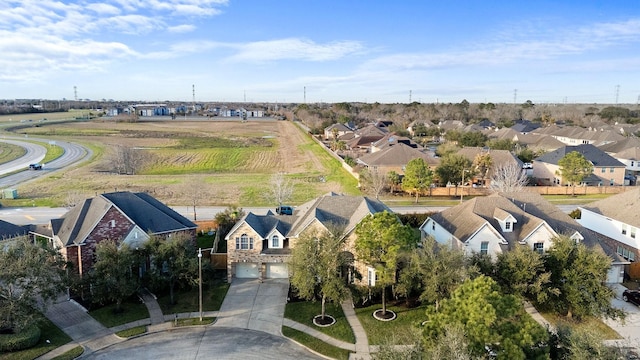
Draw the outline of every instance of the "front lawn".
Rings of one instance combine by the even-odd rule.
[[[27,360],[34,359],[56,348],[69,343],[72,339],[51,322],[47,318],[40,324],[41,334],[40,340],[34,347],[20,351],[0,354],[0,360]]]
[[[375,304],[370,306],[361,308],[356,308],[355,310],[358,317],[367,334],[370,345],[378,345],[385,344],[391,338],[396,337],[404,332],[410,327],[419,325],[426,317],[425,313],[428,306],[424,305],[413,308],[409,308],[404,306],[391,305],[387,304],[387,309],[396,312],[397,318],[391,321],[384,321],[376,320],[373,316],[373,312],[382,308],[382,304]]]
[[[350,351],[333,346],[307,334],[289,327],[283,326],[282,331],[283,335],[305,346],[314,351],[333,359],[341,360],[345,360],[349,359]]]
[[[111,304],[89,311],[89,314],[95,319],[107,328],[125,324],[150,317],[146,306],[143,302],[132,300],[127,300],[122,303],[122,311],[118,313],[114,312],[116,306],[115,304]]]
[[[285,317],[305,325],[342,341],[353,344],[355,343],[355,336],[339,304],[326,303],[326,314],[330,315],[336,319],[336,323],[327,327],[320,327],[313,324],[313,318],[317,315],[321,315],[321,304],[319,301],[315,302],[306,302],[291,302],[286,304],[285,311]]]
[[[197,286],[189,290],[176,292],[174,295],[176,302],[175,304],[170,304],[170,298],[169,294],[164,294],[158,297],[158,302],[162,310],[163,314],[172,314],[190,312],[195,312],[199,311],[199,290]],[[218,283],[211,286],[203,286],[203,311],[215,311],[219,310],[229,287],[229,283]]]
[[[548,321],[557,328],[558,325],[567,325],[572,328],[579,329],[592,330],[596,332],[601,339],[608,340],[622,339],[622,337],[614,330],[599,319],[594,317],[589,317],[585,318],[580,321],[570,320],[554,313],[541,312],[540,314]]]

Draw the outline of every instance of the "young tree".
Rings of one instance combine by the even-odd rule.
[[[549,304],[558,312],[570,318],[574,316],[580,318],[586,316],[604,316],[614,318],[625,316],[622,311],[613,307],[610,300],[614,297],[613,291],[605,284],[608,271],[611,265],[611,260],[608,256],[566,236],[558,236],[553,239],[553,246],[548,252],[545,258],[545,265],[546,271],[551,273],[551,286],[558,289],[557,294],[550,297]]]
[[[572,186],[572,195],[575,196],[575,186],[581,182],[586,177],[593,172],[593,164],[580,153],[576,151],[572,151],[559,160],[558,164],[560,167],[556,174],[561,176],[563,180],[571,184]]]
[[[382,315],[387,316],[385,289],[396,282],[396,274],[398,261],[402,252],[415,247],[416,241],[414,234],[411,228],[402,224],[395,214],[385,211],[370,215],[365,218],[357,225],[355,230],[357,237],[355,244],[355,248],[358,259],[363,262],[374,268],[377,276],[376,285],[382,289]]]
[[[401,179],[399,174],[398,173],[394,171],[390,171],[387,175],[388,183],[390,189],[393,194],[401,183]]]
[[[271,176],[270,185],[268,191],[266,195],[267,200],[279,206],[285,203],[290,200],[294,190],[293,185],[290,180],[286,178],[284,173],[279,172]]]
[[[138,264],[136,256],[127,244],[122,244],[119,248],[115,241],[106,240],[97,244],[95,253],[96,261],[90,274],[89,278],[92,285],[92,293],[94,302],[116,302],[116,312],[122,311],[121,305],[123,300],[134,294],[138,288],[138,273],[133,271],[134,267]]]
[[[197,283],[198,273],[198,267],[197,252],[192,240],[185,234],[174,234],[171,238],[166,238],[159,236],[152,236],[150,240],[145,244],[146,251],[150,254],[152,263],[151,273],[154,278],[168,285],[170,294],[170,303],[175,305],[174,289],[179,282],[193,285]]]
[[[239,220],[245,216],[244,210],[235,206],[230,206],[222,212],[216,213],[215,219],[217,226],[216,234],[213,247],[214,251],[217,251],[218,245],[221,240],[225,238],[227,234],[236,223]]]
[[[40,312],[33,310],[38,309],[43,310],[49,302],[57,297],[65,288],[65,263],[57,251],[32,243],[28,237],[24,237],[13,240],[5,240],[12,241],[0,249],[0,329],[4,330],[8,329],[14,332],[18,332],[40,319]]]
[[[380,172],[376,169],[372,169],[364,168],[360,173],[360,181],[364,188],[365,192],[371,195],[375,196],[376,199],[379,199],[379,195],[382,193],[389,182],[388,177],[386,174]]]
[[[450,299],[443,300],[440,305],[440,309],[436,311],[435,306],[429,306],[426,311],[427,319],[424,323],[424,333],[426,344],[433,344],[439,342],[445,332],[446,326],[460,326],[469,344],[469,349],[473,356],[486,357],[488,351],[496,353],[498,359],[518,359],[533,358],[536,351],[540,351],[548,339],[548,333],[527,314],[521,302],[516,296],[502,294],[497,284],[490,277],[481,276],[472,280],[468,280],[455,290]]]
[[[501,163],[496,167],[494,172],[491,177],[489,188],[497,192],[521,192],[526,185],[528,181],[526,174],[517,163]]]
[[[451,293],[468,277],[465,265],[465,256],[463,251],[439,244],[431,236],[423,240],[422,245],[406,255],[405,266],[401,269],[396,291],[408,298],[413,291],[420,291],[419,300],[430,303],[434,303],[437,311],[440,300],[450,297]]]
[[[440,180],[441,184],[446,184],[450,183],[458,185],[462,183],[463,171],[465,174],[465,178],[469,178],[474,174],[469,171],[472,169],[472,162],[462,155],[456,154],[451,154],[442,158],[440,165],[436,169],[436,173]]]
[[[475,156],[472,165],[476,172],[480,177],[484,184],[484,180],[485,180],[490,169],[493,164],[493,161],[489,153],[480,153]]]
[[[348,287],[339,272],[340,268],[348,263],[348,259],[343,251],[345,241],[344,230],[336,226],[317,233],[306,232],[296,241],[296,245],[291,251],[291,258],[288,264],[291,273],[290,280],[298,295],[307,300],[315,300],[317,296],[321,298],[321,319],[325,320],[326,310],[326,301],[340,302],[348,296]]]
[[[432,183],[433,173],[426,162],[421,158],[414,158],[408,162],[405,168],[405,173],[402,182],[402,189],[410,193],[414,192],[416,196],[415,201],[417,203],[421,192],[428,190]]]

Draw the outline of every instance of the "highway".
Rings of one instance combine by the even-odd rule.
[[[28,142],[21,141],[16,138],[4,138],[0,140],[1,141],[14,144],[25,147],[28,150],[26,155],[11,162],[0,165],[0,175],[10,173],[25,167],[26,170],[9,175],[0,178],[0,189],[11,187],[21,183],[44,175],[59,170],[90,157],[92,154],[90,150],[77,144],[61,141],[56,141],[39,138],[32,138],[31,140],[62,147],[64,151],[63,155],[57,159],[45,164],[42,170],[28,170],[28,165],[32,163],[37,163],[44,159],[47,149],[43,146]]]

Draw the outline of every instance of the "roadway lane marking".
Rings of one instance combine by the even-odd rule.
[[[25,215],[25,216],[27,219],[32,221],[36,219],[35,218],[29,215]]]

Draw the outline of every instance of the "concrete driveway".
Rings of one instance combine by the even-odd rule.
[[[606,342],[613,345],[614,344],[625,347],[634,347],[640,352],[640,308],[632,303],[625,302],[622,300],[622,293],[625,288],[621,285],[617,285],[613,287],[616,297],[616,298],[612,300],[612,306],[624,310],[627,314],[627,315],[624,321],[618,320],[604,319],[605,323],[617,332],[625,339],[622,340],[610,340]]]
[[[122,342],[82,357],[84,359],[191,359],[221,359],[278,360],[325,359],[314,354],[284,337],[276,336],[262,332],[243,329],[204,327],[200,328],[179,328],[139,337]]]
[[[282,336],[281,330],[289,285],[288,279],[267,279],[261,283],[256,279],[234,279],[221,306],[217,320],[213,327],[239,328],[260,331],[277,336]]]

